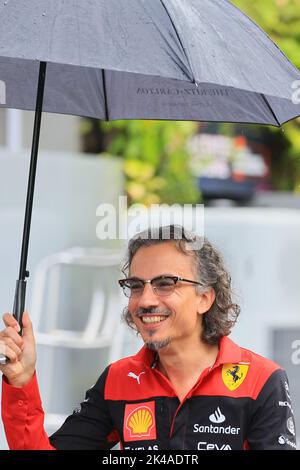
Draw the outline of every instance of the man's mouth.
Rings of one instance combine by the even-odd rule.
[[[151,315],[146,316],[146,315],[140,317],[140,318],[143,323],[150,324],[159,323],[167,319],[169,317],[165,316],[160,316],[151,314],[153,315],[149,316]]]
[[[164,308],[148,308],[150,309],[143,308],[139,308],[135,313],[135,314],[143,324],[145,327],[150,326],[155,326],[160,324],[166,320],[170,317],[172,313],[170,309]]]

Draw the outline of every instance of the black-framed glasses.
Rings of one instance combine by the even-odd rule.
[[[150,280],[145,280],[133,277],[133,278],[122,279],[118,281],[123,290],[124,293],[128,298],[141,296],[144,290],[145,284],[147,283],[151,284],[154,293],[159,296],[165,296],[169,295],[173,293],[178,282],[186,282],[191,283],[197,285],[204,285],[199,282],[191,280],[176,276],[171,276],[163,275],[154,278]]]

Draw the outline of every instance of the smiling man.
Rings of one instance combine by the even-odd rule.
[[[148,239],[139,238],[131,243],[129,250],[129,278],[119,281],[129,299],[129,303],[124,315],[129,325],[133,326],[139,332],[148,348],[157,351],[156,359],[157,367],[171,382],[181,402],[196,382],[203,370],[214,364],[218,354],[218,340],[211,338],[211,334],[203,324],[203,316],[211,307],[215,300],[216,294],[212,287],[203,288],[202,283],[198,281],[196,260],[194,251],[184,251],[183,243],[155,243],[157,239]],[[223,327],[227,335],[232,324],[228,317],[230,312],[227,305]],[[231,305],[233,311],[238,312],[238,306]],[[202,248],[203,253],[209,246],[206,242],[206,247]],[[206,275],[214,277],[215,273],[207,273]],[[165,230],[165,237],[170,234]],[[169,235],[174,238],[174,232]]]
[[[24,334],[21,339],[16,332],[18,326],[11,315],[4,315],[6,328],[0,335],[0,341],[7,346],[6,354],[11,360],[10,364],[0,367],[4,374],[2,398],[2,414],[10,449],[110,449],[119,441],[123,449],[158,450],[191,450],[292,449],[296,448],[294,419],[286,374],[277,364],[235,344],[228,337],[240,311],[239,306],[232,301],[231,279],[218,252],[207,239],[197,237],[177,225],[141,233],[130,241],[124,271],[125,278],[118,281],[128,299],[128,306],[123,315],[126,322],[140,334],[145,344],[137,354],[109,365],[92,388],[88,391],[80,409],[75,411],[55,434],[48,438],[43,427],[43,415],[35,371],[36,359],[32,326],[28,316],[24,315]]]

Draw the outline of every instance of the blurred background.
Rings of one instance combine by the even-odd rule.
[[[118,214],[119,196],[126,195],[130,205],[143,204],[148,207],[154,204],[204,204],[205,235],[221,249],[233,278],[237,299],[242,308],[240,319],[231,336],[239,344],[276,361],[287,370],[294,406],[296,425],[300,433],[300,352],[300,288],[299,262],[300,253],[300,120],[296,120],[279,129],[264,126],[182,122],[124,121],[106,123],[91,119],[43,114],[41,139],[28,265],[31,274],[28,284],[27,307],[33,319],[38,346],[38,376],[46,417],[46,430],[53,433],[77,405],[108,363],[121,357],[135,353],[141,345],[140,340],[119,321],[125,301],[117,285],[124,252],[124,240],[99,240],[96,235],[97,209],[100,204],[110,204]],[[12,310],[15,282],[18,271],[33,121],[33,113],[0,109],[0,312]],[[300,0],[265,0],[259,3],[245,0],[232,1],[261,25],[296,65],[300,69]],[[0,421],[0,449],[7,449],[3,428]]]

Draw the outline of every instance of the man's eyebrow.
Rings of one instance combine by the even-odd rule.
[[[159,274],[151,278],[152,279],[154,279],[162,277],[172,277],[177,276],[176,274],[172,273],[161,273],[163,274]],[[145,280],[145,278],[143,278],[136,276],[129,276],[128,279],[138,279]]]
[[[165,277],[173,277],[177,275],[173,273],[164,273],[162,274],[161,274],[157,276],[155,276],[155,278],[164,276]]]

